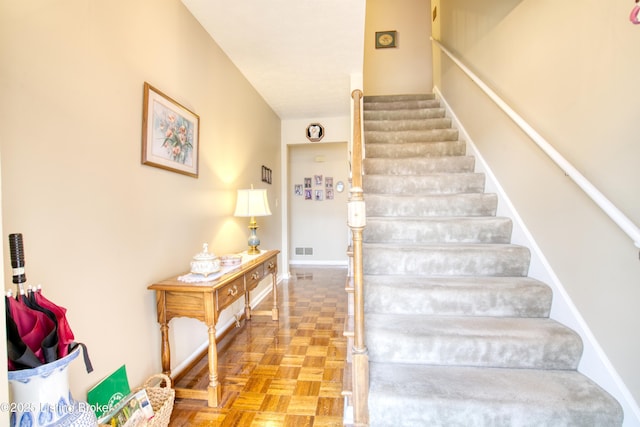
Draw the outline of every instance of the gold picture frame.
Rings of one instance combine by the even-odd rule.
[[[144,89],[142,135],[142,164],[151,166],[198,178],[199,146],[199,116],[146,82],[144,82]]]

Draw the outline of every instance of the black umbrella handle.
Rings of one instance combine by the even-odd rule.
[[[13,279],[13,283],[19,285],[21,291],[23,291],[22,284],[27,281],[25,270],[25,260],[22,234],[20,233],[9,234],[9,239],[10,255],[13,272],[12,271]]]

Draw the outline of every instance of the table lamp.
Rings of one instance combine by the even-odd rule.
[[[258,254],[261,252],[258,248],[260,241],[256,233],[258,227],[256,222],[255,217],[260,216],[269,216],[271,213],[267,197],[267,191],[264,189],[241,189],[237,190],[237,201],[234,216],[239,217],[250,217],[249,227],[250,232],[247,254]]]

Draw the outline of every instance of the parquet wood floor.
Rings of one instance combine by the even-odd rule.
[[[222,385],[222,401],[219,408],[209,408],[204,401],[188,399],[176,399],[171,419],[170,426],[289,427],[325,427],[342,426],[344,400],[341,395],[346,353],[346,340],[342,335],[347,309],[347,299],[344,291],[347,269],[326,267],[308,268],[297,267],[291,269],[291,278],[278,284],[280,321],[273,321],[267,316],[254,316],[251,321],[244,321],[219,343],[219,380]],[[208,380],[206,355],[178,380],[178,386],[205,389]],[[271,298],[267,298],[257,309],[270,309]]]

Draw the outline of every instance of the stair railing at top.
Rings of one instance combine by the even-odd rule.
[[[348,206],[348,222],[352,235],[353,274],[353,325],[352,372],[352,387],[353,421],[356,426],[368,426],[369,360],[364,335],[364,309],[362,237],[366,222],[365,202],[363,194],[362,179],[363,172],[362,165],[363,154],[362,141],[362,121],[361,100],[364,94],[359,90],[354,90],[352,94],[353,104],[353,140],[351,153],[352,181]]]
[[[434,44],[443,52],[508,116],[563,170],[565,174],[571,178],[633,241],[636,247],[640,249],[640,229],[594,186],[537,132],[486,84],[438,40],[431,38]]]

